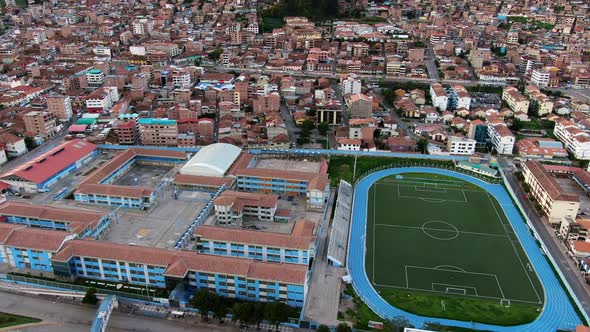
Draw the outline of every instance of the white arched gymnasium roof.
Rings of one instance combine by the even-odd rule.
[[[239,156],[242,151],[242,149],[233,145],[224,143],[215,143],[201,148],[197,154],[190,159],[180,170],[180,174],[189,175],[202,176],[223,177],[227,171]]]

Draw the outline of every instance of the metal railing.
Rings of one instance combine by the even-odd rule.
[[[19,276],[7,274],[6,279],[16,283],[33,285],[40,287],[57,289],[62,290],[68,290],[80,292],[86,292],[90,288],[95,288],[98,293],[115,295],[118,297],[132,299],[149,302],[153,300],[151,296],[147,296],[139,294],[130,293],[113,290],[102,288],[85,286],[74,284],[47,280],[30,277]]]

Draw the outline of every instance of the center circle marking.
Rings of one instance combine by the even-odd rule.
[[[451,224],[441,221],[429,221],[424,223],[421,227],[422,231],[428,236],[434,239],[441,240],[451,240],[455,239],[459,236],[459,232],[457,228]],[[445,232],[442,234],[438,233]]]

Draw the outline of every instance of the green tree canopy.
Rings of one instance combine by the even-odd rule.
[[[83,299],[82,298],[82,303],[96,305],[99,301],[99,300],[96,295],[97,290],[95,289],[97,288],[89,288],[86,293]]]

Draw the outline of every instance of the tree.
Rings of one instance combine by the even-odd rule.
[[[317,328],[316,332],[331,332],[330,328],[327,326],[323,324],[321,325]]]
[[[426,153],[427,151],[428,142],[426,139],[422,138],[418,140],[417,144],[418,150],[422,153]]]
[[[267,304],[266,313],[266,318],[269,323],[275,325],[275,329],[277,332],[279,327],[280,323],[285,322],[288,320],[290,312],[289,307],[285,303],[276,301]]]
[[[232,309],[233,316],[232,319],[234,321],[239,321],[243,324],[250,324],[255,322],[255,304],[250,302],[246,302],[242,303],[235,303]]]
[[[318,124],[317,128],[320,134],[320,135],[325,136],[328,132],[329,128],[329,124],[326,122],[322,122]]]
[[[523,126],[520,120],[516,119],[515,118],[511,126],[510,125],[510,129],[517,131],[522,129],[523,127]]]
[[[300,136],[297,139],[297,143],[298,145],[302,145],[309,144],[310,142],[309,134],[305,134],[304,136],[303,131]]]
[[[402,327],[400,328],[407,327],[412,327],[412,326],[410,322],[406,317],[402,316],[396,316],[398,317],[394,317],[390,320],[387,323],[395,327]]]
[[[343,322],[342,322],[337,326],[336,331],[337,332],[352,332],[352,331],[351,327],[347,324]]]
[[[303,130],[307,130],[309,131],[315,128],[315,125],[313,121],[309,119],[307,119],[303,121],[301,127],[302,125]]]
[[[37,144],[33,138],[28,136],[25,136],[24,140],[25,142],[26,148],[30,151],[37,147]]]
[[[256,325],[257,329],[260,329],[260,323],[262,323],[265,317],[266,309],[266,303],[260,302],[256,302],[258,303],[254,304],[253,321]]]
[[[224,50],[219,48],[215,50],[208,53],[207,57],[211,60],[218,60],[223,52],[223,51]]]
[[[99,301],[96,295],[96,288],[89,288],[86,292],[86,293],[83,299],[82,298],[82,303],[94,305],[96,305]]]
[[[220,323],[223,323],[223,318],[225,317],[227,306],[226,300],[225,298],[214,293],[210,293],[212,294],[212,306],[211,310],[214,316],[214,318],[218,319]]]
[[[210,311],[214,308],[214,298],[215,294],[211,293],[206,289],[197,290],[193,295],[192,299],[190,300],[190,304],[199,311],[202,319],[207,321],[209,317],[208,315]]]

